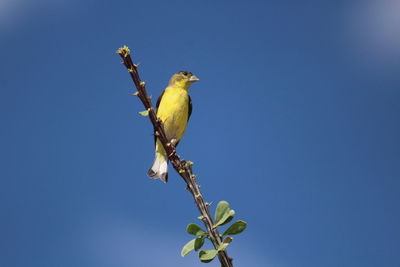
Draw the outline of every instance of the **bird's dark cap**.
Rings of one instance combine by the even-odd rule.
[[[183,70],[178,72],[180,74],[182,74],[186,76],[191,76],[194,74],[188,71]]]

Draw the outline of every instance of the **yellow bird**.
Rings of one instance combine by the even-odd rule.
[[[192,106],[191,99],[188,93],[188,90],[191,84],[200,80],[195,75],[187,71],[180,71],[172,76],[167,87],[163,92],[158,99],[156,107],[157,107],[157,117],[163,121],[164,129],[168,139],[177,146],[185,131],[192,111]],[[165,184],[168,180],[168,158],[164,149],[160,141],[155,136],[155,160],[148,172],[148,176],[154,179],[161,179]]]

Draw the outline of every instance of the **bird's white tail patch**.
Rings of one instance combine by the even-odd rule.
[[[168,161],[163,157],[159,155],[156,155],[154,162],[152,166],[149,170],[147,174],[150,178],[157,179],[161,179],[165,184],[168,180]]]

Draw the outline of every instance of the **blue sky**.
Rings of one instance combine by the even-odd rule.
[[[81,266],[203,266],[193,253],[182,259],[179,254],[181,246],[191,238],[185,231],[186,224],[198,221],[196,208],[181,179],[172,171],[168,185],[146,178],[146,172],[153,160],[153,140],[149,120],[136,113],[143,109],[137,98],[127,95],[135,89],[115,50],[122,45],[128,45],[151,94],[157,98],[173,73],[185,69],[194,72],[202,80],[192,86],[193,113],[186,134],[179,147],[179,154],[192,161],[206,199],[215,204],[226,199],[236,211],[236,218],[248,221],[248,229],[234,240],[228,250],[236,266],[273,267],[400,266],[400,218],[398,210],[400,202],[400,107],[399,103],[400,91],[400,2],[394,0],[338,1],[54,1],[0,0],[0,152],[0,237],[0,266],[26,267]]]

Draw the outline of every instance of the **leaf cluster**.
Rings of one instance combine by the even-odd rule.
[[[208,233],[195,223],[192,223],[187,226],[187,232],[192,235],[197,236],[191,240],[183,246],[181,253],[182,256],[185,256],[193,250],[197,251],[201,249],[205,242],[205,239],[209,239],[214,245],[215,249],[207,250],[201,250],[199,253],[199,257],[200,261],[207,263],[212,261],[215,258],[219,251],[225,250],[230,243],[231,243],[233,239],[230,235],[235,235],[240,233],[244,231],[247,227],[247,223],[243,221],[239,220],[231,224],[220,236],[223,242],[219,244],[215,244]],[[213,226],[215,228],[225,225],[232,221],[235,214],[235,211],[231,209],[229,203],[226,201],[220,201],[217,206],[215,213],[214,220],[215,222]]]

